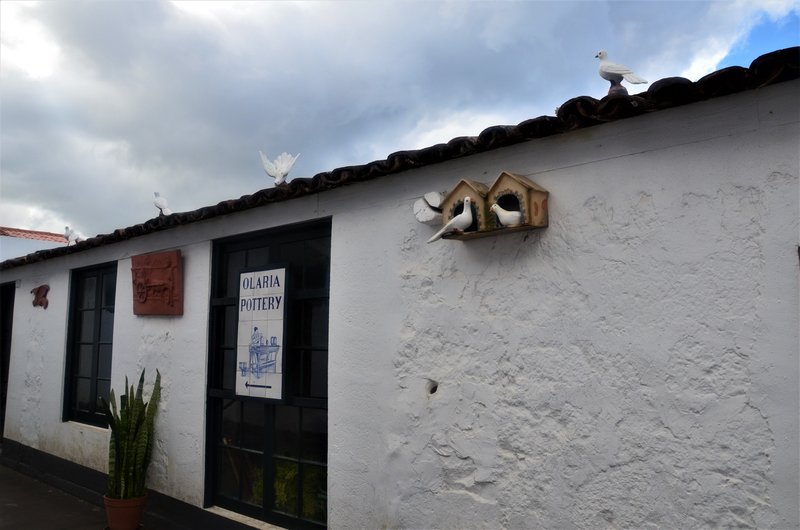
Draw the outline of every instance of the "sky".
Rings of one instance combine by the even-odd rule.
[[[585,95],[602,99],[609,85],[597,75],[597,51],[606,49],[612,61],[622,63],[650,82],[678,75],[694,80],[728,65],[748,66],[760,54],[800,44],[800,1],[589,1],[579,2],[443,1],[190,2],[105,0],[24,2],[0,1],[0,225],[62,233],[66,224],[88,237],[141,223],[157,215],[152,192],[166,196],[173,211],[189,211],[274,186],[260,165],[259,149],[273,159],[283,151],[300,155],[288,180],[385,158],[393,152],[430,146],[460,136],[475,136],[488,126],[513,124],[542,115],[554,115],[554,109],[570,98]],[[647,85],[627,85],[631,95],[647,90]]]

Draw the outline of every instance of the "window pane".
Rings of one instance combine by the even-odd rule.
[[[235,390],[236,370],[236,352],[232,349],[225,349],[223,352],[223,364],[222,377],[223,375],[222,386],[224,390]]]
[[[115,304],[116,270],[112,273],[107,273],[103,275],[103,281],[102,304],[105,307],[111,308],[112,312]]]
[[[80,331],[79,342],[94,342],[94,317],[95,315],[93,311],[82,311],[80,314]]]
[[[77,375],[81,377],[92,377],[93,345],[81,345],[79,348],[77,372]]]
[[[83,411],[89,411],[92,405],[91,390],[91,383],[90,379],[80,378],[75,379],[75,392],[77,409]]]
[[[233,305],[224,308],[224,322],[223,342],[222,347],[235,348],[236,346],[238,328],[237,327],[237,307]]]
[[[113,338],[113,328],[114,318],[113,307],[111,308],[105,308],[101,310],[100,338],[98,339],[102,342],[111,342]]]
[[[90,309],[95,307],[96,299],[96,286],[97,280],[95,276],[92,276],[82,279],[78,307],[82,309]]]
[[[274,505],[276,510],[297,517],[297,492],[298,464],[294,462],[278,459],[274,459],[275,471],[274,488],[275,500]]]
[[[248,252],[247,261],[247,267],[256,267],[263,266],[269,264],[269,249],[266,247],[262,247],[260,248],[252,249]]]
[[[302,241],[291,243],[286,244],[281,247],[281,258],[285,263],[289,264],[288,271],[292,287],[297,288],[303,286],[303,263],[304,247],[305,243]]]
[[[265,444],[265,409],[262,403],[248,401],[243,403],[244,421],[243,429],[242,446],[246,448],[263,451]]]
[[[305,259],[305,268],[304,287],[314,289],[327,287],[328,281],[330,238],[323,238],[314,240],[307,241],[305,247],[306,252]]]
[[[311,409],[305,408],[302,413],[303,459],[323,462],[327,462],[327,411],[323,409]]]
[[[217,455],[217,465],[216,490],[219,495],[234,499],[238,499],[239,495],[239,472],[238,457],[240,452],[234,449],[223,446],[218,448]]]
[[[309,397],[322,398],[327,398],[327,371],[328,355],[327,350],[322,351],[310,351],[305,353],[306,363],[306,379],[304,387],[305,395]]]
[[[303,350],[287,349],[284,355],[284,396],[300,396],[303,390],[302,379],[301,381],[302,372]]]
[[[101,397],[107,401],[109,400],[110,390],[110,379],[98,379],[97,384],[97,395],[98,411],[99,409],[99,399]]]
[[[241,454],[243,466],[240,471],[243,480],[241,485],[242,497],[242,501],[254,505],[259,506],[263,505],[264,486],[263,479],[263,455],[243,452]]]
[[[310,345],[313,347],[327,348],[328,340],[328,299],[322,300],[314,300],[309,303],[308,311],[310,312]]]
[[[98,358],[98,362],[97,377],[101,378],[110,379],[111,375],[112,351],[112,344],[101,344],[98,348],[99,353]]]
[[[308,464],[303,464],[302,489],[302,517],[308,519],[324,523],[326,519],[327,491],[327,467]]]
[[[241,271],[245,266],[245,251],[239,251],[228,254],[227,265],[227,270],[226,283],[224,292],[219,295],[223,297],[228,296],[238,296],[239,288],[239,275]]]
[[[225,400],[223,403],[222,417],[221,438],[222,443],[229,445],[239,446],[241,409],[241,402],[230,400]]]
[[[280,405],[275,405],[275,418],[274,441],[275,455],[290,457],[298,457],[299,453],[298,449],[299,419],[299,408]]]

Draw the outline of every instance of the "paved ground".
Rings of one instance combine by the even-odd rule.
[[[0,530],[102,530],[106,525],[105,513],[103,508],[86,502],[49,485],[13,470],[0,464]]]
[[[83,500],[47,483],[0,464],[0,530],[104,530],[106,526],[105,508]],[[274,526],[229,512],[223,516],[224,509],[214,508],[205,512],[159,513],[149,510],[143,515],[142,530],[281,530]],[[103,501],[98,494],[98,504]]]

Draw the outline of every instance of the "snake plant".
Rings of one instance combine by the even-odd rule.
[[[136,392],[132,384],[128,389],[128,378],[125,379],[126,393],[120,396],[120,405],[118,410],[113,389],[110,394],[110,403],[101,398],[101,406],[106,416],[110,429],[107,496],[112,498],[125,499],[144,496],[146,492],[145,485],[146,472],[151,459],[154,434],[154,422],[160,397],[160,374],[158,370],[149,402],[143,401],[143,392],[145,373],[143,369]]]

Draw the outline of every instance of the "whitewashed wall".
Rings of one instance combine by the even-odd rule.
[[[662,527],[740,526],[788,528],[798,527],[798,342],[798,204],[798,81],[556,136],[161,233],[35,265],[0,272],[0,282],[21,278],[16,300],[6,437],[104,471],[106,431],[60,421],[69,269],[120,258],[114,336],[113,386],[143,367],[161,369],[164,386],[152,487],[194,505],[202,502],[210,239],[325,216],[333,216],[329,382],[329,522],[333,528]],[[551,191],[549,229],[476,240],[424,243],[435,229],[415,222],[411,205],[425,191],[450,189],[461,177],[490,182],[503,170],[524,174]],[[185,253],[186,301],[184,317],[135,317],[131,314],[130,255],[178,247]],[[29,290],[42,282],[51,284],[49,309],[31,308]]]
[[[731,527],[790,528],[798,527],[798,125],[797,82],[557,136],[384,179],[374,185],[346,188],[330,194],[353,209],[334,215],[331,301],[330,400],[330,520],[336,528],[647,528]],[[542,231],[467,241],[425,242],[434,229],[412,221],[412,201],[426,191],[450,189],[462,176],[490,183],[503,169],[525,174],[550,191],[550,227]],[[439,382],[436,394],[429,394],[429,381]]]
[[[147,486],[196,506],[202,505],[204,484],[208,311],[210,291],[211,239],[306,219],[316,215],[317,198],[298,200],[302,210],[295,213],[283,203],[267,212],[250,211],[233,219],[227,217],[208,223],[201,223],[31,265],[0,272],[0,282],[17,281],[9,374],[8,401],[4,437],[103,472],[107,472],[108,430],[73,422],[62,422],[70,270],[118,260],[112,367],[112,386],[118,394],[124,390],[126,376],[134,383],[144,367],[147,371],[147,389],[151,388],[156,368],[162,373],[162,399],[156,422],[157,438]],[[181,248],[184,270],[184,316],[133,316],[131,255]],[[32,307],[30,290],[41,284],[50,284],[48,308]]]

